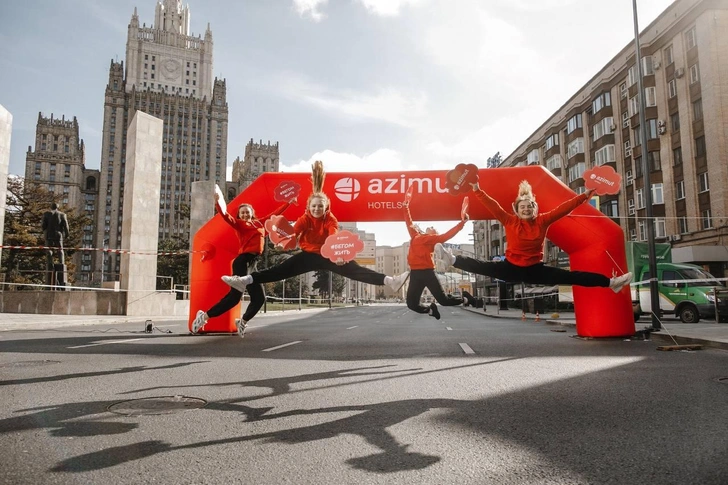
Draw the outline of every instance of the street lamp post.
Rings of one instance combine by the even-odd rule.
[[[651,307],[652,328],[657,329],[662,328],[658,317],[658,313],[660,308],[657,275],[654,226],[651,189],[647,145],[647,135],[644,88],[643,83],[643,74],[639,34],[638,20],[636,0],[633,0],[633,14],[635,41],[635,53],[638,77],[638,83],[640,134],[641,160],[644,181],[649,259]]]

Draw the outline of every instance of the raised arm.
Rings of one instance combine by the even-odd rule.
[[[230,214],[223,210],[219,202],[219,195],[215,192],[215,206],[216,212],[218,212],[228,224],[234,228],[236,228],[235,220]]]
[[[263,217],[257,218],[261,221],[265,221],[270,218],[277,215],[280,215],[288,209],[290,205],[290,202],[286,202],[280,206],[272,212]]]
[[[590,190],[582,194],[576,196],[564,202],[552,210],[542,214],[540,216],[546,225],[549,225],[572,212],[575,208],[588,201],[594,193],[594,190]]]
[[[413,238],[419,234],[421,234],[413,227],[414,223],[412,219],[411,214],[409,210],[409,203],[405,202],[404,205],[404,209],[405,221],[408,232],[411,238]]]
[[[484,191],[480,189],[478,183],[472,185],[476,197],[493,215],[496,219],[503,223],[510,217],[511,213],[505,211],[499,203]]]

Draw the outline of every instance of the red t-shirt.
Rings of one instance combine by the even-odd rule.
[[[504,227],[506,236],[507,246],[505,253],[506,259],[512,264],[523,267],[543,262],[543,247],[548,227],[558,219],[568,214],[581,204],[588,200],[586,193],[577,196],[564,202],[552,210],[548,212],[538,214],[534,219],[528,220],[521,219],[514,212],[506,212],[497,201],[481,190],[474,192],[479,201],[485,206]]]
[[[260,255],[263,251],[265,234],[264,221],[273,216],[282,214],[288,208],[290,204],[286,203],[282,205],[273,212],[261,218],[255,218],[249,221],[245,221],[234,217],[226,212],[222,212],[220,205],[216,202],[215,206],[217,211],[229,225],[233,227],[238,238],[240,248],[238,254],[250,253]]]
[[[328,211],[320,218],[314,218],[307,210],[304,214],[298,218],[294,225],[294,232],[298,240],[299,247],[304,251],[320,254],[321,248],[328,236],[338,233],[338,221],[333,214]]]
[[[436,244],[445,242],[451,238],[464,227],[466,221],[460,221],[459,223],[444,234],[422,234],[412,227],[413,223],[410,212],[408,207],[405,207],[405,220],[411,239],[408,255],[408,263],[411,270],[434,269],[433,251]]]

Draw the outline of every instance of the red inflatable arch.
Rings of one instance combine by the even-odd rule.
[[[463,196],[450,196],[445,189],[445,171],[417,171],[409,172],[327,173],[324,191],[331,197],[331,209],[340,222],[402,221],[402,202],[409,184],[415,185],[415,193],[410,208],[413,220],[459,220]],[[610,276],[623,273],[626,267],[625,238],[620,227],[589,204],[583,204],[571,214],[588,217],[566,217],[551,226],[547,237],[570,255],[571,269],[594,271]],[[238,253],[237,239],[232,228],[216,215],[194,235],[193,250],[208,252],[203,260],[198,253],[193,253],[190,280],[190,329],[197,310],[208,309],[230,290],[220,277],[230,273],[232,261]],[[625,291],[616,294],[607,288],[588,288],[575,286],[573,290],[577,334],[586,337],[620,337],[633,335],[635,330],[630,295]],[[516,197],[519,181],[526,179],[531,183],[541,212],[549,211],[563,201],[574,196],[574,192],[541,166],[479,169],[480,186],[507,209]],[[267,214],[276,209],[282,202],[275,200],[276,188],[284,182],[298,184],[301,188],[298,205],[293,205],[283,214],[291,222],[303,213],[306,200],[311,190],[310,173],[264,173],[228,205],[230,214],[235,214],[239,205],[244,202],[252,204],[257,214]],[[235,318],[241,317],[238,308],[223,315],[209,320],[204,330],[208,332],[235,332]],[[472,220],[493,219],[493,215],[471,196],[469,213]]]

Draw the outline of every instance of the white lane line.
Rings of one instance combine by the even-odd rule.
[[[124,343],[142,340],[141,338],[137,338],[133,339],[130,339],[110,341],[95,343],[83,345],[67,347],[69,349],[73,349],[89,347],[105,345],[109,344]]]
[[[263,352],[267,352],[272,351],[286,347],[297,344],[302,342],[304,341],[293,341],[295,342],[291,342],[277,346],[262,350]]]
[[[449,331],[452,331],[452,328],[451,327],[447,327],[445,328]]]
[[[470,346],[465,343],[459,343],[459,345],[465,354],[475,354],[475,353],[470,347]]]
[[[353,329],[358,327],[358,325],[354,325],[356,326],[348,327],[347,330]]]

